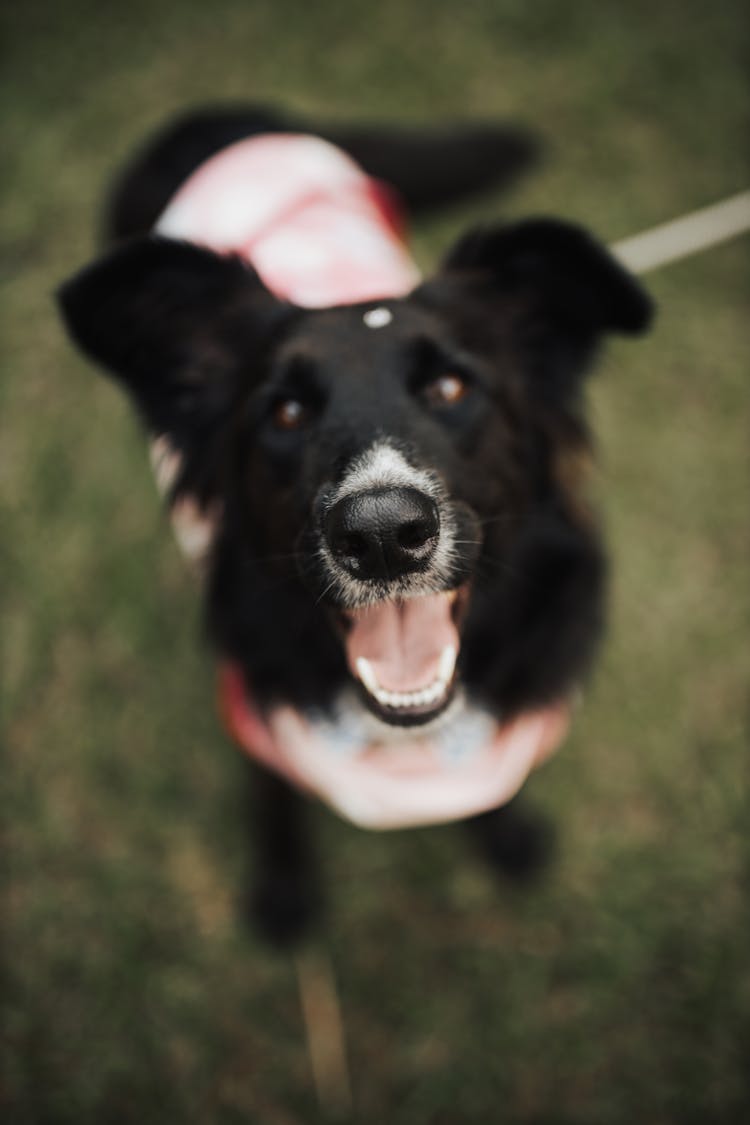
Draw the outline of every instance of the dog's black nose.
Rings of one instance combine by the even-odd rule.
[[[324,529],[329,548],[336,559],[351,575],[361,580],[391,579],[425,568],[436,549],[440,527],[438,508],[431,498],[417,489],[409,487],[391,487],[371,490],[346,496],[337,502],[326,515]]]

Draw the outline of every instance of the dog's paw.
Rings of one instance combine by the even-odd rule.
[[[530,881],[542,874],[550,864],[555,852],[556,833],[551,822],[540,814],[512,804],[473,818],[469,823],[469,827],[484,858],[493,870],[507,878],[519,883]]]
[[[320,905],[318,894],[309,881],[299,880],[293,876],[276,876],[263,879],[250,891],[245,904],[244,914],[252,929],[266,942],[276,947],[291,947],[300,943],[308,934],[319,913]]]

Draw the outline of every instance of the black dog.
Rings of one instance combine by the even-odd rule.
[[[207,620],[222,664],[222,695],[229,726],[262,765],[255,827],[261,860],[255,903],[263,928],[277,937],[295,936],[312,906],[310,861],[297,790],[313,791],[360,825],[384,826],[473,817],[495,862],[512,870],[531,862],[535,842],[510,801],[528,774],[564,736],[570,701],[587,673],[601,631],[606,567],[600,537],[585,496],[589,440],[582,410],[582,383],[604,332],[641,333],[650,321],[651,304],[637,283],[584,230],[555,220],[537,220],[473,231],[459,241],[434,277],[421,283],[397,242],[394,198],[375,179],[389,183],[413,210],[441,205],[488,184],[507,181],[529,162],[532,149],[514,130],[488,127],[432,132],[306,127],[260,110],[193,115],[166,130],[128,168],[113,197],[107,233],[123,243],[63,286],[60,301],[70,332],[83,349],[125,383],[154,439],[173,514],[205,547]],[[253,195],[251,230],[233,241],[232,223],[241,222]]]

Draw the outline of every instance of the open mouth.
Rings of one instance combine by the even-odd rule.
[[[456,688],[456,665],[460,648],[460,627],[468,600],[468,585],[449,591],[396,600],[388,599],[341,615],[344,628],[344,642],[350,671],[359,684],[366,705],[377,717],[393,725],[410,726],[422,725],[437,717],[450,703]]]

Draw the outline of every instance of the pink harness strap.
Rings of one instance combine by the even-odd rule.
[[[304,307],[323,307],[407,294],[421,278],[403,243],[398,206],[389,188],[370,178],[345,154],[326,142],[312,136],[268,134],[238,142],[213,156],[190,176],[169,203],[156,224],[156,233],[201,244],[219,252],[239,254],[255,267],[265,284],[277,295]]]

